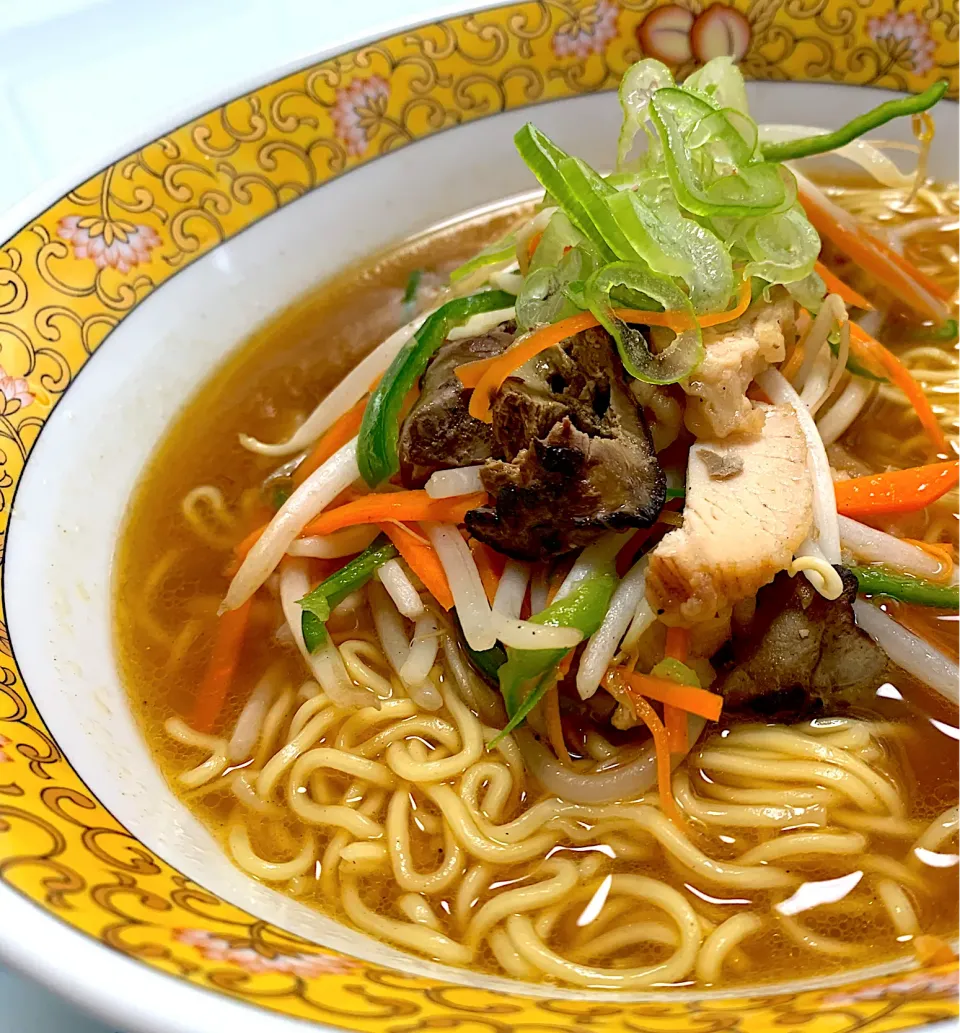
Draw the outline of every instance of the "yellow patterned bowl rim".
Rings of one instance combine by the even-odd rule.
[[[0,227],[0,348],[0,532],[5,535],[14,495],[42,426],[79,371],[117,325],[171,276],[279,207],[378,156],[455,125],[501,111],[613,87],[625,66],[642,55],[662,57],[683,73],[713,55],[732,51],[750,79],[869,85],[916,92],[944,75],[957,95],[958,15],[950,0],[680,0],[547,0],[485,7],[365,42],[284,71],[159,134],[69,189],[26,200]],[[172,1031],[299,1027],[298,1018],[365,1033],[399,1033],[460,1026],[496,1033],[530,1030],[590,1031],[788,1030],[892,1030],[957,1017],[957,966],[907,973],[801,993],[644,1003],[555,1000],[438,983],[324,950],[255,918],[191,882],[137,842],[92,795],[49,734],[17,667],[3,611],[0,627],[0,954],[128,1029]],[[191,165],[213,177],[223,202],[206,211],[176,172]],[[657,32],[666,10],[678,32]]]

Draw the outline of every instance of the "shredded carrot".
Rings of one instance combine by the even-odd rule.
[[[420,395],[420,388],[419,383],[415,383],[407,393],[403,401],[399,415],[398,420],[402,423],[410,412]]]
[[[269,525],[269,521],[254,529],[239,542],[234,548],[234,552],[235,566],[239,566],[257,542]]]
[[[686,664],[688,657],[691,634],[688,628],[669,626],[666,632],[664,656]]]
[[[295,470],[292,477],[293,487],[297,487],[356,435],[359,431],[367,401],[365,396],[351,408],[341,415],[319,439],[312,449]]]
[[[850,286],[846,284],[821,262],[817,261],[814,268],[824,281],[828,292],[839,295],[847,307],[871,310],[874,306],[862,295]]]
[[[615,563],[617,575],[622,578],[633,565],[639,552],[652,533],[653,528],[642,528],[633,535],[620,550],[617,554]]]
[[[480,575],[481,580],[488,602],[492,605],[505,564],[505,557],[483,543],[473,539],[469,544]]]
[[[568,752],[571,746],[575,751],[582,755],[586,755],[587,733],[585,729],[574,722],[569,715],[561,714],[561,725],[564,736],[564,740],[568,747]]]
[[[852,217],[825,198],[817,197],[801,185],[798,197],[811,223],[820,235],[828,239],[898,298],[917,310],[939,322],[943,322],[947,316],[946,304],[951,294],[936,282],[871,234]]]
[[[850,323],[851,339],[851,349],[861,356],[881,367],[889,377],[904,393],[914,408],[920,421],[936,448],[938,454],[950,454],[950,446],[922,388],[907,368],[895,355],[854,323]]]
[[[533,234],[528,243],[527,248],[527,261],[529,262],[532,258],[543,237],[543,232],[541,231]]]
[[[747,388],[746,395],[752,401],[760,402],[766,404],[771,404],[772,400],[770,398],[760,385],[754,381]]]
[[[432,546],[416,532],[401,522],[381,522],[377,525],[389,538],[407,564],[437,601],[446,611],[453,607],[453,599],[446,575],[438,556]]]
[[[902,540],[924,551],[939,563],[941,568],[939,573],[929,578],[931,581],[949,583],[952,579],[954,568],[953,548],[945,543],[932,543],[910,538],[903,538]]]
[[[557,666],[558,677],[558,681],[566,677],[570,670],[575,653],[575,650],[571,649],[565,655],[559,662]]]
[[[467,511],[484,504],[487,497],[485,492],[437,499],[432,498],[423,490],[414,490],[368,494],[342,506],[326,511],[307,524],[300,536],[326,535],[343,528],[360,524],[393,521],[413,522],[426,521],[456,524],[462,523]]]
[[[852,518],[868,518],[891,514],[915,512],[924,508],[940,498],[960,483],[960,461],[955,460],[833,482],[838,512]]]
[[[398,521],[385,522],[385,524],[392,523],[400,528],[422,545],[430,546],[430,542],[422,532],[423,531],[410,524],[405,524]]]
[[[670,753],[685,754],[688,750],[688,726],[687,713],[678,707],[664,704],[663,708],[664,716],[664,724]]]
[[[195,730],[204,733],[211,732],[222,712],[238,663],[252,605],[252,597],[237,608],[226,612],[219,617],[211,655],[195,699],[191,725]]]
[[[539,329],[521,338],[505,352],[489,359],[482,359],[457,367],[455,371],[464,387],[474,389],[469,408],[470,416],[490,423],[490,401],[505,379],[537,354],[580,332],[599,325],[599,321],[591,312],[583,312]],[[640,310],[618,309],[615,314],[624,322],[647,325],[666,326],[678,331],[690,328],[690,319],[685,312],[648,312]],[[741,289],[737,304],[733,309],[724,312],[707,314],[696,317],[696,321],[702,328],[730,321],[742,314],[750,304],[750,287],[746,282]]]
[[[547,692],[544,698],[543,710],[548,740],[558,760],[568,767],[573,767],[573,762],[566,745],[564,738],[559,705],[559,691],[556,682]]]
[[[271,522],[267,521],[254,529],[238,543],[234,547],[234,559],[228,567],[228,574],[232,576],[262,535]],[[347,488],[336,497],[330,505],[328,512],[340,506],[359,498],[364,497],[351,488]]]
[[[677,707],[664,702],[664,722],[671,753],[686,753],[689,747],[688,740],[688,725],[686,712]],[[689,629],[681,627],[667,627],[664,656],[685,664],[688,658],[690,635]]]
[[[811,321],[809,314],[805,310],[801,309],[798,315],[796,331],[797,335],[796,343],[787,358],[781,365],[779,371],[788,381],[792,381],[802,366],[806,352],[806,337]]]
[[[957,954],[944,940],[939,937],[927,934],[915,935],[912,944],[920,964],[925,967],[934,967],[953,964],[957,958]]]
[[[547,605],[551,605],[557,594],[572,566],[572,560],[568,560],[557,563],[551,572],[549,578],[547,596]]]
[[[658,784],[661,806],[664,813],[682,832],[687,833],[686,824],[681,816],[672,793],[671,776],[671,756],[665,728],[649,702],[641,696],[631,693],[631,698],[637,715],[649,729],[653,738],[656,757]]]
[[[697,687],[681,685],[670,680],[620,669],[616,671],[623,686],[630,692],[631,698],[642,695],[712,721],[718,721],[722,709],[723,701],[722,696]]]

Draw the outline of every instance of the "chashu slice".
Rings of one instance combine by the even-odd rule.
[[[585,330],[538,355],[503,383],[492,404],[492,427],[498,458],[486,463],[480,476],[491,497],[491,504],[468,512],[465,521],[470,534],[502,553],[522,560],[546,560],[594,543],[605,531],[647,527],[655,522],[665,500],[666,485],[642,411],[630,391],[612,339],[601,327]]]
[[[784,292],[778,292],[773,302],[753,306],[738,320],[721,328],[704,330],[705,357],[699,368],[680,385],[689,397],[684,415],[686,426],[697,438],[723,438],[735,433],[756,433],[763,418],[745,392],[757,374],[785,358],[785,340],[794,335],[794,301]]]
[[[812,526],[812,481],[807,468],[807,447],[799,422],[790,407],[754,403],[762,425],[757,434],[732,436],[719,441],[700,441],[690,449],[683,526],[667,534],[651,553],[647,579],[647,598],[654,610],[668,614],[684,623],[694,623],[727,612],[732,605],[751,596],[789,565],[797,547],[810,535]]]

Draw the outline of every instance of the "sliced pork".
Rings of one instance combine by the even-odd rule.
[[[471,417],[468,411],[470,392],[464,388],[455,374],[456,367],[469,362],[500,355],[512,341],[513,323],[508,323],[483,335],[444,343],[434,356],[421,379],[421,393],[401,427],[399,449],[402,483],[409,488],[421,488],[431,474],[439,470],[479,464],[490,458],[494,450],[493,430],[491,426]]]
[[[689,452],[683,526],[667,534],[651,552],[647,578],[647,598],[653,608],[691,624],[726,613],[739,601],[752,596],[790,563],[795,550],[812,531],[812,483],[806,466],[807,446],[799,423],[791,408],[757,403],[756,410],[761,423],[758,433],[697,442]]]
[[[852,606],[857,594],[857,580],[847,569],[837,566],[845,588],[838,599],[830,601],[817,594],[805,577],[782,574],[758,593],[756,610],[748,625],[739,629],[731,644],[732,662],[718,684],[727,709],[747,709],[769,716],[798,716],[822,712],[835,713],[872,698],[887,674],[888,658],[872,639],[856,625]]]
[[[785,358],[785,340],[794,334],[794,301],[781,290],[773,302],[755,305],[735,322],[704,331],[705,358],[693,374],[680,383],[688,398],[685,414],[685,425],[696,437],[723,438],[734,433],[755,433],[762,422],[762,414],[745,393],[757,374]]]
[[[606,530],[651,526],[665,501],[665,482],[641,410],[628,391],[611,337],[602,329],[596,328],[583,332],[540,354],[504,383],[492,406],[492,427],[497,458],[487,463],[480,476],[493,498],[493,504],[467,513],[466,523],[470,533],[501,552],[520,559],[546,559],[588,545]]]

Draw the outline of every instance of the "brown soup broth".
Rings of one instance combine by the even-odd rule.
[[[279,461],[248,452],[237,443],[241,431],[267,441],[281,441],[362,356],[408,318],[400,299],[412,270],[425,269],[426,296],[445,272],[502,234],[517,212],[501,209],[392,249],[326,283],[259,329],[187,403],[162,441],[133,496],[115,561],[115,616],[118,659],[134,713],[152,753],[174,791],[222,842],[228,814],[236,802],[228,789],[200,796],[182,789],[175,777],[202,758],[166,735],[163,723],[174,714],[190,721],[192,700],[208,657],[218,605],[228,583],[233,545],[271,515],[270,492],[259,487]],[[906,785],[910,819],[927,823],[957,800],[956,712],[905,676],[896,686],[904,699],[878,697],[864,717],[891,725],[886,754],[877,764]],[[804,950],[775,929],[750,944],[751,966],[738,975],[733,965],[725,982],[769,982],[826,975],[907,955],[881,907],[857,907],[818,921],[816,909],[804,918],[813,933],[841,937],[857,948],[840,958]],[[307,677],[296,649],[273,638],[282,616],[275,598],[260,592],[255,603],[240,665],[217,731],[229,730],[257,680],[271,663],[282,663],[289,684],[299,686]],[[924,932],[952,938],[957,922],[957,867],[922,871],[933,892],[911,897]],[[215,543],[202,541],[183,516],[182,499],[200,484],[218,488],[235,521]],[[732,893],[694,885],[692,878],[665,862],[637,860],[631,869],[661,879],[690,896],[714,923],[728,917]],[[252,848],[263,855],[283,859],[295,856],[303,834],[297,819],[269,820],[251,817],[247,823]],[[733,859],[750,844],[734,830],[699,829],[714,856]],[[367,906],[388,911],[401,892],[391,879],[370,878],[364,889]],[[301,900],[335,917],[344,917],[339,900],[324,897],[319,883],[298,893]],[[833,879],[850,871],[852,861],[839,857],[835,863],[803,871],[810,881]],[[869,429],[861,418],[847,444],[854,455],[869,462],[863,446]],[[499,873],[496,885],[528,879],[538,859]],[[634,966],[657,960],[659,947],[632,948],[622,963]],[[579,934],[568,915],[552,934],[555,944]],[[414,858],[422,869],[434,866],[437,852],[428,842]],[[873,840],[901,859],[906,846],[903,840]],[[743,893],[763,912],[771,907],[767,893]],[[443,921],[456,905],[451,895],[436,908]],[[486,952],[476,959],[481,969],[501,971]],[[358,626],[341,630],[372,637],[371,628]],[[919,620],[950,621],[951,615],[918,615]],[[881,404],[864,419],[881,419],[886,411]]]

